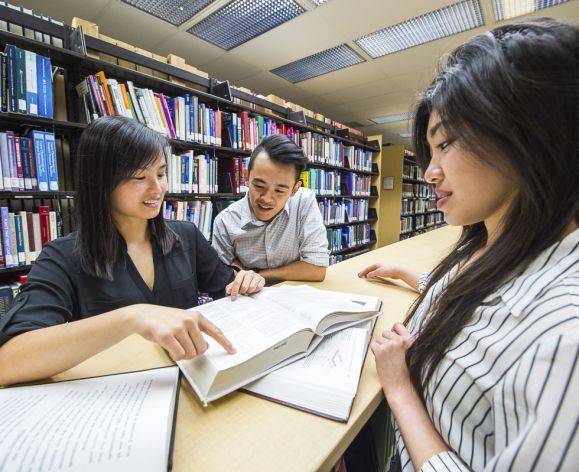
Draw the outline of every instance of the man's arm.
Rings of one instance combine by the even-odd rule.
[[[225,264],[230,265],[234,259],[236,259],[233,246],[225,223],[222,218],[223,211],[215,219],[213,227],[213,235],[211,244]]]
[[[323,281],[326,273],[326,267],[316,265],[301,261],[295,261],[285,266],[260,270],[259,274],[265,278],[268,283],[288,280],[303,281]]]

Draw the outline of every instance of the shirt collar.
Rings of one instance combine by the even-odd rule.
[[[272,222],[276,219],[283,213],[289,218],[290,212],[290,201],[292,197],[289,198],[285,205],[283,209],[273,220],[268,223],[262,221],[256,218],[253,214],[250,207],[249,200],[249,193],[248,191],[242,201],[241,209],[240,214],[241,214],[240,225],[242,229],[247,229],[248,226],[263,226],[268,224]]]
[[[539,296],[542,291],[547,287],[549,282],[555,280],[568,268],[579,261],[579,229],[576,229],[562,240],[557,242],[545,250],[519,275],[514,277],[504,284],[492,297],[500,296],[513,315],[518,318],[530,303]]]

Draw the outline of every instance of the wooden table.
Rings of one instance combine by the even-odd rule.
[[[348,423],[343,424],[241,393],[233,393],[205,408],[200,403],[187,382],[183,380],[180,397],[173,460],[173,471],[290,471],[329,470],[337,461],[380,403],[383,395],[376,373],[373,355],[369,350],[364,366],[358,391]],[[452,227],[443,228],[361,255],[330,267],[324,282],[310,284],[319,288],[378,296],[383,300],[382,314],[377,323],[375,334],[403,319],[416,294],[402,285],[379,283],[357,278],[357,272],[371,263],[380,261],[398,264],[420,271],[430,270],[449,250],[458,238],[459,229]],[[135,335],[79,365],[55,377],[60,380],[144,369],[173,363],[161,348]]]

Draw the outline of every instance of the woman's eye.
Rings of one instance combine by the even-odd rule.
[[[133,176],[133,180],[142,181],[146,178],[143,176],[140,177],[138,176],[134,177]]]
[[[444,150],[453,143],[452,142],[451,140],[447,140],[449,141],[444,141],[444,142],[438,145],[438,147],[440,150]]]

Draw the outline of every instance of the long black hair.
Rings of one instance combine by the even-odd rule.
[[[447,134],[458,142],[461,147],[477,158],[499,169],[515,182],[517,191],[502,223],[502,234],[487,247],[479,258],[454,277],[434,301],[419,328],[417,340],[407,352],[407,360],[413,385],[421,394],[454,338],[469,321],[477,307],[511,277],[519,273],[544,250],[557,241],[572,221],[579,221],[579,28],[563,22],[544,18],[505,25],[476,37],[450,54],[445,67],[422,96],[417,106],[414,127],[414,143],[417,160],[425,170],[432,158],[426,137],[430,115],[434,110],[439,114]],[[410,322],[427,291],[454,266],[469,259],[475,252],[487,245],[487,232],[483,222],[465,226],[455,249],[433,270],[426,288],[410,310],[406,323]]]
[[[118,185],[141,170],[149,166],[161,155],[168,156],[170,148],[164,137],[135,120],[120,116],[105,116],[94,121],[82,132],[77,153],[75,180],[76,195],[75,202],[75,220],[78,233],[75,250],[84,273],[108,280],[112,280],[113,268],[119,252],[119,236],[111,214],[111,194]],[[169,252],[177,239],[176,234],[166,226],[162,211],[152,220],[158,244],[164,254]]]

